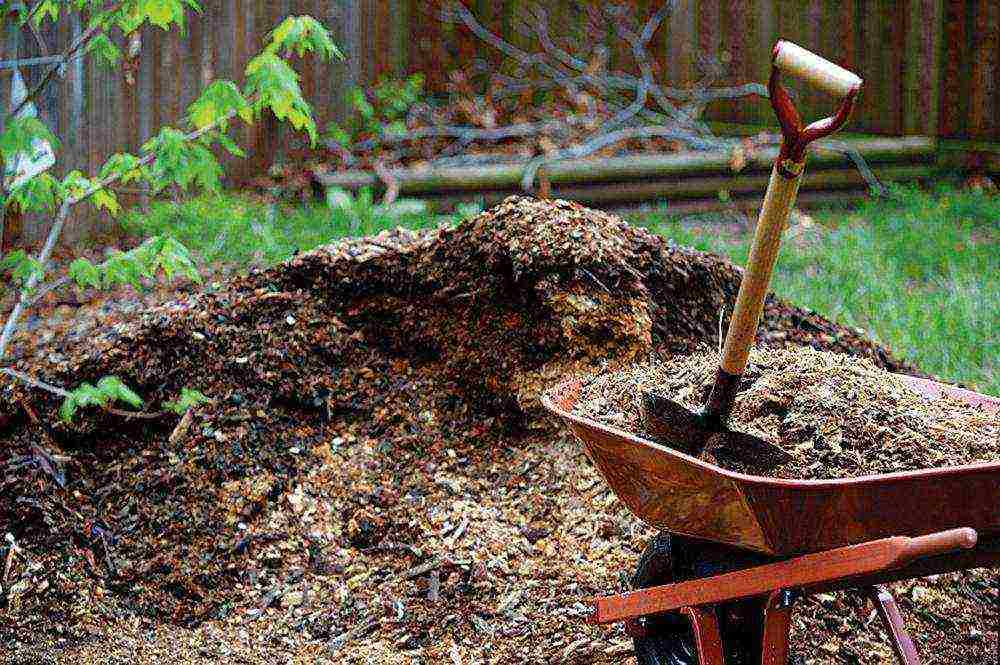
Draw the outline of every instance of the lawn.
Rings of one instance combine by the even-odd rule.
[[[846,209],[811,212],[816,225],[805,240],[785,243],[777,265],[773,288],[779,295],[837,321],[860,329],[931,373],[1000,396],[1000,338],[1000,197],[942,186],[928,192],[909,187],[891,189],[889,195]],[[271,206],[237,195],[201,197],[180,204],[158,203],[146,214],[127,217],[126,226],[134,235],[173,234],[208,262],[272,263],[336,238],[372,233],[399,225],[417,228],[453,223],[470,210],[448,217],[430,215],[417,201],[390,208],[373,205],[369,199],[340,196],[329,205]],[[680,243],[726,255],[743,264],[749,245],[746,233],[730,226],[723,230],[711,218],[678,218],[664,212],[633,215],[631,220]]]
[[[927,192],[912,188],[894,188],[886,198],[867,201],[852,209],[818,211],[811,216],[820,225],[814,238],[804,243],[785,242],[778,260],[773,286],[777,294],[843,324],[864,329],[866,333],[933,374],[997,396],[1000,391],[1000,197],[945,188]],[[724,254],[743,265],[750,243],[745,234],[727,233],[661,216],[647,216],[637,221],[681,244]]]

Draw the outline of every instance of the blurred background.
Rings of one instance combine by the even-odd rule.
[[[780,38],[791,40],[860,74],[866,83],[848,128],[812,151],[775,284],[777,293],[870,334],[933,373],[989,391],[998,391],[998,207],[995,180],[1000,170],[1000,4],[992,0],[789,0],[561,1],[347,0],[203,0],[199,11],[188,8],[183,30],[150,27],[112,36],[122,58],[111,68],[88,56],[64,64],[36,99],[36,113],[61,141],[51,173],[96,172],[112,152],[135,152],[164,125],[184,125],[188,106],[214,78],[242,80],[244,67],[284,16],[308,14],[324,23],[345,58],[292,57],[303,96],[311,104],[319,133],[314,143],[269,115],[232,131],[246,158],[221,154],[225,190],[198,194],[171,187],[153,196],[142,183],[114,188],[124,212],[115,219],[89,206],[77,206],[62,238],[65,264],[76,252],[98,259],[154,236],[176,238],[190,249],[208,274],[224,274],[273,263],[332,240],[401,226],[416,229],[452,224],[512,194],[570,199],[620,212],[629,220],[679,241],[742,260],[780,137],[765,94],[772,46]],[[36,25],[6,20],[0,59],[0,108],[8,108],[37,84],[84,28],[76,12]],[[38,247],[52,225],[49,217],[9,209],[3,231],[3,250]],[[806,121],[830,114],[836,100],[787,82]],[[108,296],[81,292],[52,301],[54,306],[106,305]],[[171,297],[176,285],[113,297],[118,304]],[[949,344],[927,345],[930,336]]]
[[[120,66],[106,69],[90,58],[72,62],[37,101],[39,115],[64,140],[59,163],[86,170],[98,167],[109,152],[133,150],[162,125],[176,123],[207,82],[220,76],[236,80],[268,30],[287,14],[311,14],[325,23],[347,59],[321,64],[307,58],[302,64],[302,87],[323,128],[331,122],[349,126],[358,114],[357,89],[369,94],[381,84],[383,97],[399,92],[392,84],[421,77],[411,102],[439,103],[450,124],[492,128],[508,122],[582,111],[580,104],[633,103],[635,84],[614,85],[614,72],[638,76],[647,63],[658,86],[705,89],[766,82],[771,47],[779,37],[795,41],[861,74],[866,83],[849,131],[890,137],[914,135],[954,140],[945,150],[963,152],[955,164],[966,168],[994,158],[978,143],[1000,141],[1000,5],[989,0],[924,0],[823,2],[819,0],[692,0],[605,3],[565,0],[537,4],[520,0],[456,3],[439,0],[283,0],[206,0],[182,32],[146,27],[128,39]],[[8,23],[1,59],[0,106],[8,107],[14,71],[30,86],[45,72],[45,57],[52,58],[80,32],[79,21],[71,17],[30,30]],[[262,122],[247,130],[243,140],[250,159],[227,163],[228,178],[237,185],[265,173],[273,165],[312,159],[324,161],[322,152],[293,150],[297,142],[274,123]],[[743,135],[775,124],[765,100],[742,96],[695,99],[688,110],[723,135]],[[553,80],[542,65],[554,63],[566,77],[579,73],[545,46],[544,41],[577,59],[594,75],[591,84]],[[806,92],[796,100],[805,118],[828,114],[831,104],[820,93]],[[642,63],[623,29],[639,30],[658,12],[662,13],[641,48]],[[532,67],[512,56],[504,44],[541,56]],[[333,170],[346,166],[334,151],[326,161]],[[406,115],[406,107],[390,119],[429,125]],[[661,110],[650,93],[646,109]],[[70,235],[87,234],[88,228],[79,224]],[[580,91],[592,97],[567,99]],[[437,156],[429,148],[421,158]],[[520,109],[505,113],[504,104]]]

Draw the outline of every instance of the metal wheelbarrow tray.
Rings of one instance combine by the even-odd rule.
[[[571,413],[581,387],[581,379],[571,379],[550,390],[542,399],[543,405],[563,420],[584,445],[588,455],[617,497],[639,518],[654,527],[697,538],[777,556],[816,552],[893,536],[920,536],[960,527],[975,528],[983,542],[1000,535],[1000,461],[845,479],[817,480],[789,480],[736,473],[618,429]],[[930,398],[947,394],[993,412],[1000,412],[1000,400],[929,380],[903,376],[907,383]]]

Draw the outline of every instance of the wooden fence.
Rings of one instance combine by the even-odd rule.
[[[799,43],[859,73],[867,82],[851,125],[856,130],[889,135],[918,134],[1000,141],[1000,4],[995,0],[682,0],[675,0],[676,9],[653,37],[652,50],[661,80],[679,86],[698,79],[697,57],[712,56],[725,65],[728,75],[721,83],[766,82],[772,45],[779,37]],[[440,0],[412,4],[421,7],[408,13],[410,69],[427,72],[432,90],[444,90],[447,72],[476,58],[496,63],[496,53],[467,30],[440,23],[435,14]],[[552,24],[579,43],[602,43],[611,50],[610,63],[629,67],[628,46],[611,33],[584,32],[584,3],[560,1],[543,3],[549,10]],[[517,33],[514,15],[525,2],[476,0],[467,4],[486,26],[519,45],[526,39]],[[719,102],[708,112],[714,119],[743,123],[771,122],[770,111],[764,103]],[[829,112],[829,101],[817,94],[805,93],[806,114]],[[639,16],[649,16],[664,0],[632,0]],[[376,32],[388,39],[393,26],[376,22]],[[376,72],[390,69],[389,63],[373,65]]]
[[[683,86],[697,78],[696,57],[706,53],[727,64],[727,82],[765,81],[771,44],[779,37],[791,39],[858,71],[867,82],[852,128],[879,134],[920,134],[1000,141],[1000,2],[988,0],[676,0],[676,9],[653,38],[653,52],[662,81]],[[68,67],[39,102],[40,115],[63,140],[58,167],[94,170],[111,151],[134,150],[163,124],[177,123],[203,84],[214,77],[236,78],[266,32],[288,13],[313,15],[325,22],[347,54],[347,61],[326,65],[307,59],[302,63],[304,91],[316,108],[320,124],[344,114],[344,94],[351,85],[373,81],[379,76],[424,71],[431,93],[446,90],[448,72],[478,59],[497,64],[499,55],[464,29],[439,21],[440,0],[203,0],[203,15],[192,16],[185,35],[145,28],[134,64],[107,69],[79,60]],[[605,43],[610,49],[611,65],[628,66],[628,55],[609,31],[597,35],[585,27],[583,3],[562,0],[543,3],[563,33],[579,44]],[[0,61],[57,54],[81,28],[65,20],[43,29],[37,38],[29,33],[8,34],[0,50]],[[266,121],[241,137],[251,158],[231,166],[236,180],[259,172],[287,149],[289,137]],[[515,20],[526,0],[467,0],[468,5],[484,24],[518,44],[526,41]],[[760,100],[718,103],[708,110],[712,119],[742,123],[768,122],[770,113]],[[0,70],[0,109],[9,107],[11,68]],[[808,114],[828,111],[828,101],[808,92],[803,100]],[[646,15],[663,0],[633,0],[640,15]],[[21,68],[29,85],[42,74],[42,66]]]

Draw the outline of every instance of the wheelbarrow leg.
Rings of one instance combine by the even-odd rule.
[[[920,665],[920,659],[913,643],[905,628],[903,621],[893,597],[883,586],[875,585],[867,588],[866,593],[872,600],[879,615],[889,634],[890,642],[897,659],[901,665]]]
[[[717,617],[714,606],[703,607],[689,606],[681,609],[682,613],[689,617],[692,627],[699,661],[699,665],[725,665],[722,644],[721,634]]]
[[[794,592],[790,590],[777,590],[770,593],[764,611],[764,628],[762,646],[762,665],[787,665],[789,653],[789,635],[792,611],[795,598]]]

